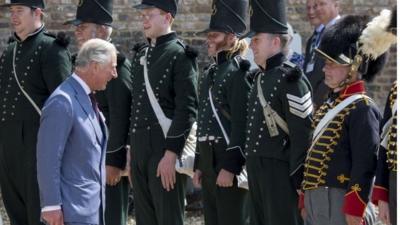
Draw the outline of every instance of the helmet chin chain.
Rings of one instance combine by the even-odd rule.
[[[349,85],[351,80],[353,76],[351,75],[356,74],[358,74],[358,70],[362,62],[362,56],[359,54],[357,54],[354,58],[353,62],[352,62],[350,70],[348,74],[347,75],[346,79],[341,82],[340,83],[337,88],[343,88],[348,85]]]

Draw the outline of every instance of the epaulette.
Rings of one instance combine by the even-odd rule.
[[[132,49],[132,50],[135,54],[140,52],[146,48],[147,46],[148,48],[148,43],[142,42],[138,42],[140,43],[136,43]]]
[[[56,34],[48,32],[44,32],[45,35],[55,38],[55,43],[56,43],[61,46],[66,48],[69,45],[70,41],[70,37],[64,32],[59,32]]]
[[[261,73],[261,70],[257,68],[253,69],[251,69],[246,75],[246,80],[250,83],[248,84],[253,84],[256,82],[254,82],[257,75],[257,74]]]
[[[251,66],[250,62],[239,55],[238,55],[234,57],[234,60],[239,68],[244,71],[249,71],[249,70]]]
[[[302,76],[302,70],[295,64],[289,61],[285,61],[279,69],[286,75],[286,78],[288,82],[293,82],[299,80]]]
[[[192,59],[197,58],[198,54],[199,54],[197,50],[189,45],[184,44],[181,40],[178,39],[177,42],[180,45],[185,49],[185,52],[186,56],[187,56]]]
[[[7,43],[9,44],[16,41],[15,36],[13,35],[9,37]]]

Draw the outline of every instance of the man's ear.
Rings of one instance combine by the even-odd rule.
[[[104,39],[106,39],[108,35],[107,33],[107,29],[106,25],[97,25],[96,28],[96,37],[99,38],[106,40]]]
[[[33,11],[34,15],[37,17],[41,17],[41,16],[43,13],[42,9],[38,8],[35,8]]]
[[[281,40],[279,36],[278,35],[274,35],[273,40],[273,45],[278,47],[281,48]]]
[[[166,18],[165,16],[166,20],[166,23],[171,24],[172,24],[173,20],[173,18],[171,14],[172,13],[166,13]]]

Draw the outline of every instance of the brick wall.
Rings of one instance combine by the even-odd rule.
[[[204,45],[205,43],[203,38],[196,35],[196,32],[203,30],[208,26],[211,3],[211,0],[180,0],[180,8],[174,24],[174,28],[188,44],[194,45],[200,52],[200,67],[202,67],[207,63],[207,59]],[[130,50],[136,42],[144,39],[140,31],[141,27],[137,12],[131,7],[139,2],[138,0],[114,0],[114,28],[113,40],[115,44],[119,46],[120,50],[130,57],[131,55]],[[52,31],[66,31],[72,36],[72,28],[61,24],[68,19],[74,18],[75,14],[77,0],[48,0],[46,10],[47,14],[46,23],[48,29]],[[396,48],[392,48],[391,53],[390,62],[384,71],[368,87],[370,94],[382,108],[391,84],[396,78]],[[366,13],[372,16],[376,15],[384,8],[391,8],[390,6],[395,4],[397,0],[342,0],[341,3],[342,14],[357,13]],[[312,33],[312,29],[306,21],[305,6],[306,0],[288,0],[288,19],[296,31],[300,33],[303,38],[303,48],[306,40]],[[3,9],[0,13],[0,50],[4,48],[10,34],[8,23],[8,11]],[[70,49],[73,53],[76,48],[73,41]],[[0,0],[1,3],[5,0]]]

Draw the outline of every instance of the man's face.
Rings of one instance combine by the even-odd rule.
[[[168,13],[165,12],[157,8],[147,8],[140,11],[140,17],[142,21],[144,36],[145,34],[146,38],[154,39],[160,36],[160,35],[170,24],[168,18]]]
[[[226,34],[222,32],[218,32],[212,31],[207,33],[207,45],[208,55],[211,56],[215,56],[226,44]]]
[[[267,59],[273,56],[274,43],[274,38],[271,34],[263,33],[257,33],[256,35],[252,37],[251,41],[250,46],[253,52],[254,58],[255,63],[260,66],[265,65]]]
[[[75,33],[74,31],[76,41],[79,49],[86,41],[87,41],[96,37],[97,27],[97,25],[93,23],[88,23],[84,22],[76,26]]]
[[[316,6],[316,12],[317,16],[320,20],[321,23],[325,25],[327,24],[338,15],[338,7],[336,1],[337,0],[315,0]]]
[[[94,89],[92,90],[105,90],[106,88],[107,83],[118,76],[116,68],[117,66],[117,58],[115,53],[113,53],[111,57],[111,59],[109,63],[103,64],[96,63],[93,74],[94,76]]]
[[[9,9],[10,15],[10,19],[11,25],[14,31],[19,37],[21,36],[25,36],[32,32],[32,30],[34,27],[34,23],[37,19],[38,15],[40,19],[40,15],[41,14],[37,15],[38,13],[33,10],[29,7],[21,5],[11,5]],[[37,9],[35,10],[39,10],[41,9]]]
[[[327,86],[332,89],[337,88],[339,87],[340,83],[344,81],[347,77],[350,71],[350,66],[337,64],[329,60],[325,60],[325,64],[323,68],[323,72],[325,73],[325,79],[324,81]]]
[[[316,1],[314,0],[307,0],[306,6],[307,16],[308,20],[311,25],[315,27],[321,24],[321,22],[316,13],[316,7],[317,9]]]

